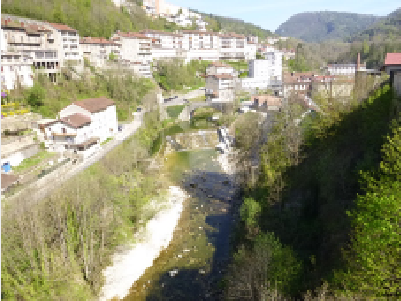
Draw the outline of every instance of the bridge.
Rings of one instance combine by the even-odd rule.
[[[224,111],[225,110],[227,106],[232,106],[233,102],[221,101],[206,101],[204,102],[191,102],[187,103],[187,105],[183,110],[178,117],[180,120],[185,121],[190,121],[193,115],[195,110],[202,107],[211,107],[216,109],[220,111]]]

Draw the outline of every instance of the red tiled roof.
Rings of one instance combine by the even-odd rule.
[[[141,29],[140,34],[155,34],[164,35],[173,36],[182,37],[182,35],[180,34],[175,33],[171,32],[167,32],[159,30],[144,29],[146,30],[142,30]]]
[[[51,22],[47,23],[54,28],[54,29],[62,31],[67,31],[76,32],[78,31],[64,24],[56,23],[49,23]]]
[[[62,120],[61,121],[66,123],[72,127],[77,128],[87,124],[91,123],[91,118],[79,113],[75,113],[77,114],[73,114],[60,119]]]
[[[133,38],[147,39],[151,39],[151,38],[146,36],[146,35],[140,33],[132,32],[126,32],[128,33],[122,32],[117,32],[118,35],[122,37]]]
[[[256,95],[252,96],[252,102],[257,102],[258,106],[281,106],[282,102],[281,98],[276,97],[271,95]]]
[[[383,65],[401,65],[401,53],[387,53],[386,56],[385,60],[385,64]]]
[[[83,44],[96,44],[113,45],[121,45],[105,38],[101,37],[84,37],[80,39],[80,43]]]
[[[19,180],[19,177],[15,175],[3,173],[1,175],[1,190],[6,189],[11,186]]]
[[[83,108],[88,111],[92,113],[99,112],[105,109],[109,106],[115,105],[114,101],[110,99],[103,97],[99,98],[94,98],[86,99],[74,102],[72,103]]]

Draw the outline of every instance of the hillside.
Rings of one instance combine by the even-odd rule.
[[[347,39],[348,42],[361,41],[367,40],[376,42],[379,41],[388,41],[401,40],[401,8],[399,8],[393,12],[386,17],[375,23],[368,28],[359,33],[358,33],[351,37]]]
[[[168,22],[162,18],[154,20],[146,16],[145,12],[137,5],[136,0],[131,0],[130,14],[125,8],[117,8],[111,0],[99,0],[95,1],[87,0],[73,0],[69,1],[59,0],[3,0],[1,5],[2,13],[10,14],[40,20],[45,20],[51,22],[64,23],[78,30],[81,36],[97,36],[109,38],[117,29],[123,31],[136,31],[144,29],[154,29],[171,31],[181,28],[175,24]]]
[[[308,12],[297,14],[292,16],[285,22],[279,26],[275,33],[284,36],[288,36],[298,38],[308,42],[320,42],[333,39],[341,39],[341,40],[366,29],[381,18],[377,16],[349,13],[325,11],[319,12]]]
[[[218,31],[222,30],[228,32],[234,32],[239,34],[259,36],[261,38],[265,38],[269,36],[275,36],[275,34],[268,30],[262,28],[251,23],[238,19],[226,17],[210,14],[203,13],[193,9],[190,10],[201,14],[205,21],[209,23],[208,30]]]

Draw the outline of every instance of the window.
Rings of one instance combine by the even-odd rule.
[[[66,128],[62,128],[62,133],[65,134],[66,132]]]

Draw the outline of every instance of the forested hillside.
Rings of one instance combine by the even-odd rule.
[[[248,22],[243,21],[243,20],[226,17],[210,14],[200,12],[192,10],[201,14],[205,21],[209,23],[208,29],[215,31],[219,31],[222,30],[228,32],[234,32],[239,34],[259,36],[261,38],[265,38],[269,36],[275,36],[275,34],[270,31]]]
[[[137,5],[135,0],[131,0],[130,12],[125,8],[117,8],[111,0],[67,0],[4,0],[1,4],[2,13],[10,14],[40,20],[45,20],[51,22],[64,23],[78,30],[81,36],[110,37],[116,30],[127,31],[136,31],[144,29],[157,29],[162,30],[171,31],[181,28],[175,24],[162,19],[164,18],[152,19],[146,16],[145,12]]]
[[[288,36],[298,38],[308,42],[319,42],[332,39],[336,39],[341,40],[365,29],[380,19],[378,16],[349,13],[323,11],[321,12],[308,12],[297,14],[292,16],[285,22],[279,26],[275,33],[284,36]]]
[[[394,42],[394,40],[401,41],[401,7],[390,14],[386,17],[375,23],[367,29],[360,32],[347,39],[347,41],[351,42],[358,41],[366,41],[364,40],[375,42],[388,41]]]
[[[348,300],[384,299],[389,300],[399,299],[401,295],[400,221],[401,175],[401,139],[399,113],[394,106],[398,102],[388,85],[384,85],[362,103],[355,102],[347,106],[315,100],[326,113],[312,116],[298,126],[290,122],[299,111],[295,104],[283,109],[283,114],[278,118],[261,151],[261,173],[257,184],[244,187],[245,200],[240,210],[242,222],[237,234],[237,245],[234,263],[227,278],[227,294],[230,299],[239,300],[274,299],[279,300],[288,299],[323,300],[344,298]],[[249,128],[255,126],[250,117],[249,122],[237,126],[238,143],[249,142],[240,146],[245,151],[252,148],[252,141],[260,141],[257,132],[249,136]],[[247,140],[241,139],[241,133],[246,134]]]

